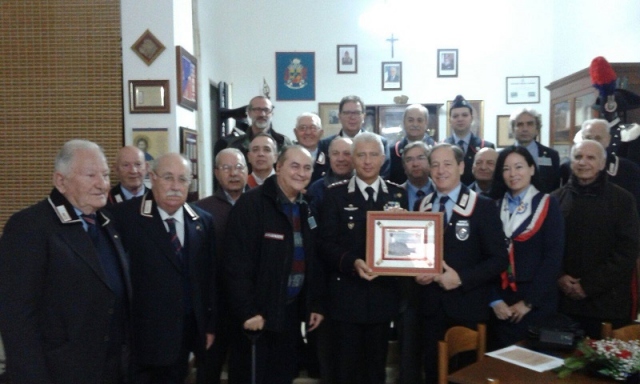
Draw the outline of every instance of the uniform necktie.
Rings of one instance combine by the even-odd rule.
[[[97,245],[99,236],[98,229],[96,223],[97,218],[96,214],[81,214],[81,216],[87,225],[87,232],[91,238],[92,242],[96,245]]]
[[[417,196],[418,200],[420,200],[425,196],[425,192],[422,190],[418,190],[416,193],[416,198]]]
[[[366,193],[367,191],[368,197],[367,202],[369,207],[373,207],[373,206],[375,202],[374,195],[374,189],[370,186],[369,186],[365,188]]]
[[[182,245],[178,237],[176,229],[175,219],[171,217],[166,219],[165,220],[165,221],[168,225],[169,229],[169,233],[171,237],[171,242],[175,250],[177,256],[181,259],[182,259]]]
[[[464,140],[459,140],[457,144],[461,148],[464,153],[465,151],[465,144]]]
[[[449,199],[450,198],[446,195],[444,195],[440,197],[439,204],[439,212],[441,212],[444,214],[443,217],[445,227],[448,221],[447,214],[446,210],[445,205]]]

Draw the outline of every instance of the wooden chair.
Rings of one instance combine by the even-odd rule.
[[[477,361],[482,360],[486,351],[486,324],[478,324],[477,331],[461,326],[456,326],[448,329],[446,333],[443,341],[439,341],[438,350],[438,384],[447,384],[447,379],[449,372],[449,359],[461,352],[476,350]]]
[[[500,384],[500,380],[499,379],[487,378],[485,384]]]
[[[618,329],[613,330],[611,323],[603,322],[601,328],[601,338],[613,338],[623,340],[623,341],[636,340],[640,339],[640,324],[634,324],[625,326]]]

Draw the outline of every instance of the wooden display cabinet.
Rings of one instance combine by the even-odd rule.
[[[598,98],[598,91],[592,86],[588,68],[587,68],[548,84],[545,88],[550,91],[550,142],[552,147],[564,151],[572,145],[574,136],[580,129],[583,122],[588,119],[599,117],[599,111],[592,108]],[[623,88],[636,93],[640,93],[640,63],[610,63],[618,76],[618,88]],[[619,114],[623,122],[640,122],[640,109]]]

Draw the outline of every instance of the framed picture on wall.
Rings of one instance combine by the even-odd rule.
[[[382,62],[381,70],[382,80],[382,90],[402,90],[402,62]]]
[[[484,102],[481,100],[466,100],[471,106],[473,110],[473,120],[471,126],[471,132],[475,135],[482,138],[484,130],[484,114],[483,108]],[[451,132],[450,119],[449,119],[451,107],[453,101],[449,100],[447,103],[447,122],[446,135],[447,137],[451,136]]]
[[[357,73],[357,45],[337,45],[337,73],[342,74],[353,74]]]
[[[315,52],[276,52],[276,99],[282,101],[290,101],[315,100]]]
[[[321,120],[324,133],[323,132],[323,137],[327,137],[338,133],[341,128],[341,124],[339,118],[339,103],[318,103],[318,115]]]
[[[540,103],[540,76],[524,76],[522,77],[506,77],[506,104],[531,104]]]
[[[458,77],[458,49],[437,49],[437,77]]]
[[[169,80],[129,80],[130,113],[170,113],[170,108],[169,85]]]
[[[180,153],[191,162],[192,176],[192,180],[189,187],[187,201],[196,201],[199,199],[198,186],[198,163],[197,140],[197,131],[195,130],[184,127],[180,127],[181,142],[180,143]]]
[[[163,154],[167,153],[168,149],[168,128],[132,128],[133,141],[132,144],[142,150],[145,156],[145,161],[151,161]]]
[[[138,55],[141,60],[143,60],[149,67],[155,59],[165,50],[165,46],[147,29],[130,48]]]
[[[186,50],[180,46],[176,46],[177,81],[178,99],[178,105],[186,108],[190,110],[197,110],[198,105],[197,98],[197,59]]]
[[[516,142],[510,125],[510,115],[497,115],[497,121],[496,125],[497,131],[497,146],[501,148],[507,147],[512,145]]]

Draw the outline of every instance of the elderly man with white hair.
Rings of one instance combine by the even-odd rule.
[[[562,276],[558,280],[558,285],[562,292],[559,311],[577,320],[590,338],[600,338],[600,328],[602,321],[611,322],[615,329],[631,322],[632,293],[630,288],[634,269],[639,250],[640,230],[635,199],[630,193],[608,181],[605,170],[606,152],[601,144],[593,140],[584,140],[571,148],[571,175],[567,184],[551,194],[558,199],[565,221],[565,251]]]
[[[296,125],[294,129],[294,133],[296,137],[296,143],[308,150],[314,160],[314,167],[311,179],[309,185],[321,178],[326,174],[329,168],[328,154],[319,149],[319,142],[323,135],[322,123],[320,117],[313,113],[305,112],[296,117]]]

